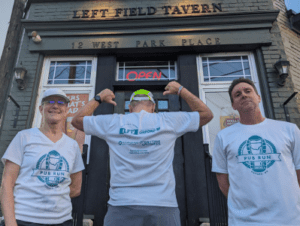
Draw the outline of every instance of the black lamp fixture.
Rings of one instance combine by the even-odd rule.
[[[25,86],[25,82],[24,82],[27,71],[25,68],[21,67],[15,67],[14,69],[16,82],[18,83],[18,87],[20,90],[24,90]]]
[[[279,78],[277,82],[278,85],[280,86],[284,86],[286,78],[288,77],[288,73],[290,64],[289,61],[279,59],[274,65],[274,66],[277,70],[279,74]]]

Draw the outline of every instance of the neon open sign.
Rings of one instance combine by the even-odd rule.
[[[119,62],[119,68],[117,77],[117,81],[126,81],[130,82],[139,81],[155,81],[168,80],[177,79],[176,72],[176,66],[174,61],[131,61],[127,62]]]
[[[160,80],[162,75],[162,72],[159,72],[159,74],[155,71],[147,71],[149,72],[141,71],[139,72],[135,71],[131,71],[127,73],[126,78],[127,81],[131,81],[144,80]]]

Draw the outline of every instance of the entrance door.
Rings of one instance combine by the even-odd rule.
[[[182,139],[181,137],[176,140],[175,146],[175,150],[173,163],[174,175],[175,173],[176,186],[175,190],[178,204],[179,205],[181,221],[181,225],[184,226],[186,225],[186,202],[185,187],[184,164],[184,158],[182,148]],[[155,112],[163,112],[180,111],[180,104],[179,99],[177,95],[168,95],[164,96],[163,92],[153,91],[150,90],[154,97],[156,103],[156,107]],[[132,91],[115,91],[115,101],[117,105],[114,109],[114,113],[125,114],[129,114],[129,102]]]

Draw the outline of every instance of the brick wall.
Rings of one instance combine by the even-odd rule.
[[[205,0],[201,1],[195,0],[194,1],[188,0],[183,1],[177,0],[167,0],[163,1],[159,0],[143,1],[138,1],[134,0],[124,1],[94,1],[72,2],[42,3],[31,4],[29,20],[51,21],[62,20],[91,20],[92,10],[98,10],[97,14],[94,19],[118,19],[127,18],[131,19],[153,17],[195,16],[226,12],[255,11],[263,11],[273,9],[272,0]],[[115,17],[117,8],[130,8],[143,7],[143,10],[151,6],[156,8],[157,10],[156,14],[151,16],[123,16],[124,12],[123,10],[119,17]],[[74,11],[78,11],[77,16],[82,17],[82,10],[89,10],[86,15],[87,18],[83,18],[73,19]],[[216,9],[214,13],[212,3],[221,4],[222,12]],[[173,6],[168,10],[169,14],[166,15],[164,6]],[[105,9],[109,10],[105,13],[105,17],[101,17],[102,13],[100,10],[105,10]],[[212,12],[206,12],[202,7],[207,7]],[[195,7],[195,11],[193,14],[193,5],[199,5]],[[183,11],[187,9],[187,14]],[[129,15],[129,11],[128,9],[127,15]],[[205,4],[208,6],[201,6]],[[185,6],[184,10],[182,6]],[[199,13],[195,13],[195,12],[199,11]]]
[[[277,22],[281,34],[284,48],[286,55],[287,60],[290,62],[290,70],[289,75],[294,86],[292,91],[299,92],[300,92],[300,72],[299,74],[300,68],[300,35],[295,32],[296,31],[291,30],[290,23],[286,13],[287,11],[284,0],[273,0],[274,8],[280,10],[279,17],[278,15]],[[300,94],[298,94],[295,98],[297,102],[298,106],[298,111],[295,111],[295,117],[300,117]]]

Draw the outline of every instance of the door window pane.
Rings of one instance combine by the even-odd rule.
[[[159,100],[158,103],[158,110],[163,110],[168,109],[168,101],[164,100]]]
[[[235,110],[233,110],[228,92],[207,92],[205,95],[207,105],[213,113],[214,114],[214,118],[208,123],[209,137],[210,145],[209,144],[210,153],[212,153],[214,146],[215,139],[219,131],[239,121],[239,113]]]
[[[125,101],[125,110],[129,110],[129,107],[130,101]]]

